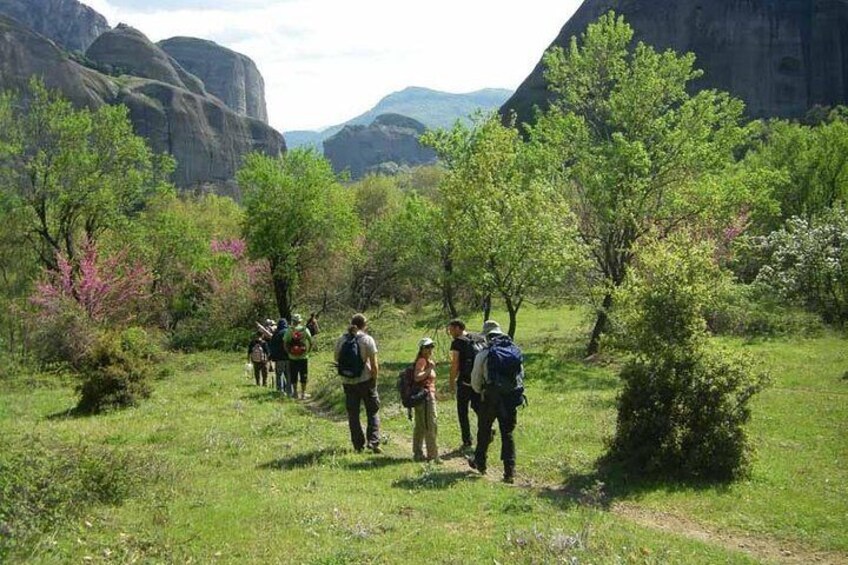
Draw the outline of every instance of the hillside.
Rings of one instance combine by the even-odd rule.
[[[388,95],[382,99],[370,110],[343,123],[317,131],[297,130],[284,132],[287,146],[292,148],[304,145],[311,145],[320,149],[322,142],[337,133],[346,125],[369,125],[381,114],[398,114],[412,118],[422,123],[429,129],[450,127],[458,119],[464,119],[478,110],[487,111],[495,110],[503,104],[512,93],[510,90],[489,88],[462,94],[448,93],[420,87],[410,87]]]

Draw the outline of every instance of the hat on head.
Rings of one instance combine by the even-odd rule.
[[[428,347],[434,347],[435,345],[432,339],[428,337],[425,337],[420,340],[418,344],[419,349],[425,348]]]
[[[291,316],[291,320],[292,324],[300,324],[302,321],[302,316],[299,314],[294,314]]]
[[[483,325],[482,332],[485,336],[496,335],[502,335],[503,333],[500,326],[496,321],[492,320],[486,320]]]

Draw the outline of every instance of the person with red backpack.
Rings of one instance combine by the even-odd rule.
[[[308,362],[309,354],[312,348],[312,338],[310,332],[303,324],[302,316],[294,313],[291,318],[291,324],[284,335],[283,340],[284,347],[289,359],[289,382],[292,398],[298,398],[297,389],[298,379],[301,385],[300,399],[307,399],[306,388],[308,377]]]

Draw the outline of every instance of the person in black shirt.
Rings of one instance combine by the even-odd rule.
[[[460,319],[454,319],[447,325],[447,332],[453,338],[450,348],[450,384],[451,392],[456,394],[457,408],[457,414],[461,431],[463,449],[469,449],[472,445],[472,438],[469,417],[469,406],[477,414],[480,402],[480,395],[473,390],[470,383],[471,372],[476,354],[483,346],[483,338],[468,333],[464,322]]]

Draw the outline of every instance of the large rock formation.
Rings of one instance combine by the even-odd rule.
[[[139,31],[124,24],[119,24],[115,29],[105,32],[96,39],[86,52],[86,58],[112,70],[117,74],[126,74],[158,81],[188,90],[202,96],[207,94],[202,80],[188,72],[176,61]]]
[[[50,39],[69,50],[84,52],[99,35],[109,29],[108,21],[100,14],[75,0],[0,0],[0,13],[10,17],[30,29]]]
[[[207,40],[185,37],[173,37],[157,44],[188,71],[202,80],[208,91],[216,96],[237,113],[257,119],[267,123],[268,119],[266,105],[264,80],[254,62],[248,57]]]
[[[135,68],[162,72],[167,81],[125,75],[118,79],[82,66],[71,59],[53,43],[12,20],[0,17],[0,89],[24,89],[33,74],[41,76],[48,87],[61,90],[74,104],[95,108],[103,104],[126,103],[136,132],[146,138],[155,152],[170,152],[178,162],[173,181],[182,188],[209,187],[220,192],[233,193],[232,181],[244,155],[255,150],[276,156],[286,149],[280,134],[262,122],[238,115],[213,96],[199,94],[179,86],[174,77],[161,62],[135,61]],[[134,32],[123,32],[136,46],[145,44]],[[179,80],[184,80],[177,72],[173,71]]]
[[[693,84],[693,88],[715,88],[729,92],[745,101],[750,117],[801,117],[814,105],[848,104],[848,0],[586,0],[563,28],[553,44],[566,47],[572,36],[579,36],[592,21],[611,9],[624,16],[636,32],[636,38],[660,50],[670,48],[680,52],[694,52],[697,57],[696,65],[705,71],[705,75]],[[514,110],[521,121],[531,121],[533,105],[545,107],[550,95],[543,79],[542,61],[501,109],[502,114]]]
[[[375,119],[369,126],[357,125],[349,125],[323,142],[324,154],[337,172],[348,170],[352,179],[357,179],[372,171],[389,172],[395,171],[405,166],[412,166],[432,163],[437,158],[434,151],[421,145],[418,139],[425,130],[425,126],[416,120],[396,114],[383,114]]]

